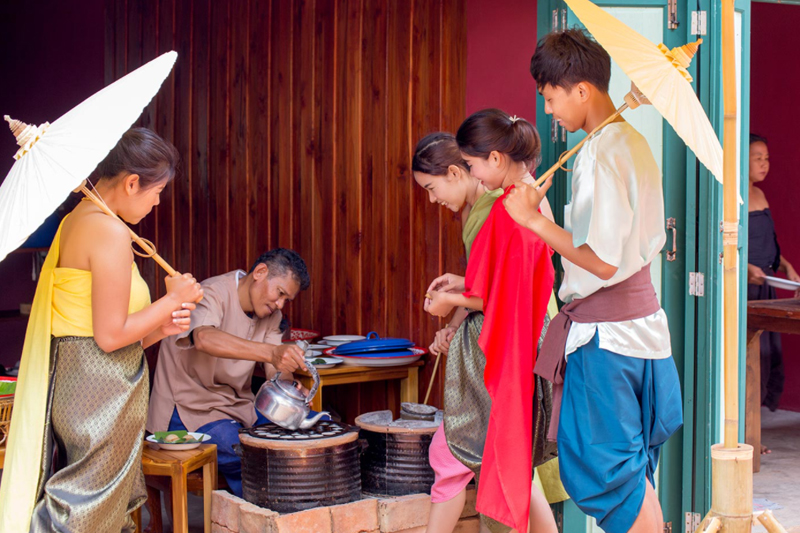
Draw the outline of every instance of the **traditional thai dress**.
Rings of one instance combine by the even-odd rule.
[[[110,353],[104,352],[93,339],[91,297],[92,275],[89,271],[58,267],[61,228],[59,228],[42,269],[29,321],[21,364],[0,495],[0,532],[12,533],[68,531],[76,533],[134,531],[130,513],[145,501],[146,494],[141,467],[141,455],[148,400],[148,371],[142,345],[138,342]],[[149,288],[133,263],[131,270],[131,293],[128,307],[129,315],[150,304]],[[53,449],[57,448],[58,465],[52,465]]]
[[[762,210],[749,212],[748,249],[748,262],[762,269],[766,275],[772,276],[779,267],[781,255],[770,208]],[[782,357],[781,334],[776,332],[763,331],[760,338],[761,376],[761,403],[773,411],[777,409],[780,397],[783,391],[785,378]],[[776,299],[777,295],[774,288],[765,283],[761,285],[748,284],[748,300],[759,300]]]
[[[513,527],[527,532],[533,465],[542,458],[534,458],[535,405],[539,405],[532,372],[538,343],[549,303],[552,297],[553,271],[550,248],[534,234],[515,223],[507,213],[501,201],[496,201],[473,244],[466,276],[466,297],[476,296],[484,301],[484,313],[471,313],[451,342],[446,378],[445,403],[445,432],[449,446],[455,457],[479,474],[477,510],[486,517],[489,526]],[[486,355],[462,357],[462,353]]]
[[[435,481],[431,489],[431,502],[436,503],[444,502],[453,498],[463,490],[474,476],[473,470],[460,461],[453,455],[448,446],[443,423],[434,434],[429,450],[429,461],[435,473]],[[468,260],[469,259],[473,242],[490,213],[495,201],[500,197],[503,191],[499,189],[494,191],[486,191],[473,205],[463,225],[462,238]],[[485,359],[477,344],[470,345],[468,341],[466,344],[460,342],[458,350],[453,350],[452,344],[448,353],[445,386],[445,410],[447,406],[447,396],[455,393],[462,388],[447,382],[447,378],[450,374],[450,360],[456,366],[463,364],[463,358],[471,361],[482,360],[481,367],[485,365]],[[474,318],[465,320],[458,328],[453,338],[462,336],[469,330],[466,322],[477,319],[482,325],[482,313],[473,311]],[[480,379],[476,380],[482,388],[482,373]],[[476,341],[480,331],[479,326],[475,336]]]
[[[644,137],[626,122],[615,122],[604,127],[584,144],[574,164],[571,204],[565,208],[565,228],[572,233],[573,247],[588,245],[601,260],[618,269],[609,280],[603,280],[563,258],[565,276],[558,295],[566,304],[551,324],[535,370],[556,383],[563,382],[563,403],[554,409],[554,417],[560,415],[557,431],[559,463],[562,480],[573,501],[586,513],[596,518],[600,527],[608,533],[627,533],[641,510],[648,479],[651,484],[662,444],[682,425],[682,405],[678,375],[672,356],[667,318],[659,303],[650,278],[649,264],[657,258],[666,240],[661,173]]]

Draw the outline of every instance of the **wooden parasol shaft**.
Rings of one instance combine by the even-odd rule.
[[[422,404],[427,404],[429,398],[431,393],[437,370],[440,361],[441,355],[441,351],[437,355],[432,373],[424,400]]]
[[[734,22],[734,0],[722,0],[722,57],[724,102],[723,145],[723,205],[724,333],[724,375],[725,397],[724,444],[725,448],[736,448],[738,444],[739,385],[738,380],[739,350],[738,237],[738,201],[736,171],[737,109]]]
[[[148,242],[141,238],[129,228],[128,228],[132,238],[144,251],[148,256],[153,258],[170,276],[175,276],[179,273],[174,269],[152,248]],[[109,209],[105,203],[84,185],[79,190],[105,213],[110,216],[119,219],[119,217]]]
[[[536,187],[541,186],[544,181],[551,176],[569,160],[583,145],[590,138],[598,131],[615,120],[629,107],[628,103],[625,103],[617,109],[615,113],[610,116],[603,122],[595,128],[583,139],[574,147],[560,156],[556,164],[555,164],[534,182]]]

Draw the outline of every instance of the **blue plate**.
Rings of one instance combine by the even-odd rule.
[[[352,342],[338,346],[334,353],[337,355],[351,355],[361,353],[365,353],[382,352],[402,350],[413,347],[414,343],[408,339],[394,338],[381,338],[374,332],[370,332],[366,340]]]
[[[348,354],[338,354],[333,347],[330,349],[325,351],[324,354],[330,356],[340,355],[343,357],[349,357],[370,358],[381,359],[401,357],[407,357],[415,354],[415,352],[410,349],[374,352],[356,353]]]

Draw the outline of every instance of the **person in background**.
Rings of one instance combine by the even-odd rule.
[[[764,300],[777,298],[775,289],[767,284],[765,278],[781,271],[791,281],[800,282],[800,277],[791,264],[781,253],[769,204],[763,191],[757,185],[765,180],[770,168],[767,138],[751,133],[749,156],[749,219],[748,242],[748,300]],[[777,410],[784,385],[784,373],[780,333],[765,331],[760,336],[761,350],[761,402],[772,411]],[[761,454],[771,453],[767,446],[762,446]]]

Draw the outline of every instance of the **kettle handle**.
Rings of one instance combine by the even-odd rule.
[[[312,363],[307,361],[306,365],[310,374],[311,374],[314,380],[314,384],[308,394],[306,400],[307,404],[310,404],[319,387],[320,383],[320,378],[317,370]]]

